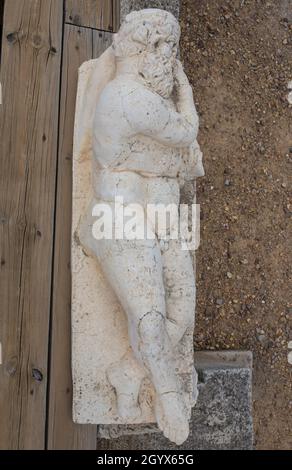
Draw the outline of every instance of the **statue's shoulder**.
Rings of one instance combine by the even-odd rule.
[[[140,98],[143,99],[157,99],[157,94],[152,92],[149,88],[138,82],[133,79],[121,76],[115,78],[107,84],[103,91],[103,96],[111,96],[111,99],[118,97],[128,101],[135,100],[135,101]]]
[[[104,114],[114,114],[117,120],[121,116],[127,115],[127,122],[131,122],[135,125],[139,122],[147,123],[152,120],[154,114],[159,114],[159,119],[161,118],[163,122],[168,119],[168,113],[165,117],[166,108],[161,97],[142,84],[132,79],[124,77],[117,77],[108,83],[102,92],[97,107],[97,115],[104,116]]]

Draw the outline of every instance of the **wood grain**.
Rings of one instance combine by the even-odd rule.
[[[102,32],[70,25],[65,25],[64,52],[62,74],[60,130],[56,218],[54,261],[53,304],[52,317],[51,364],[49,408],[48,449],[96,449],[97,427],[92,425],[77,425],[72,422],[72,388],[71,365],[71,286],[70,263],[72,193],[72,158],[73,132],[77,83],[77,72],[80,65],[86,60],[97,57],[111,44],[111,33]]]
[[[93,58],[98,58],[112,43],[112,33],[106,32],[97,31],[93,31]]]
[[[113,0],[113,31],[116,32],[119,30],[120,26],[120,1],[122,0]]]
[[[77,0],[66,0],[66,22],[84,27],[88,27],[106,31],[114,31],[118,23],[119,9],[119,0],[85,0],[81,1]]]
[[[4,5],[4,0],[0,0],[0,66],[1,64],[1,51],[2,35],[3,21]]]
[[[58,124],[60,67],[63,11],[62,1],[57,0],[5,0],[1,74],[3,93],[3,104],[0,108],[0,242],[0,292],[1,338],[3,353],[3,364],[0,368],[1,391],[0,396],[0,449],[43,449],[45,440],[46,397],[52,252]]]

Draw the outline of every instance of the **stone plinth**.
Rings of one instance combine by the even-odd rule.
[[[199,376],[199,398],[192,415],[190,436],[184,444],[178,447],[165,439],[155,426],[100,426],[99,435],[105,437],[98,439],[97,448],[105,450],[136,450],[155,450],[175,449],[196,450],[226,449],[230,450],[239,449],[252,449],[253,443],[252,410],[251,392],[252,388],[252,354],[248,352],[233,352],[229,351],[213,352],[195,352],[195,363]]]

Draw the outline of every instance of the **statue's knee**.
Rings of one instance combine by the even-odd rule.
[[[162,341],[162,337],[164,333],[165,327],[165,318],[162,313],[156,310],[153,310],[143,315],[139,322],[138,331],[140,338],[145,345],[151,345],[152,348],[154,348],[161,345]]]

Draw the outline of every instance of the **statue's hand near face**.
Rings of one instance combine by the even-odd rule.
[[[191,86],[183,68],[182,62],[176,59],[176,65],[174,70],[175,86],[177,98],[177,107],[181,112],[186,110],[188,113],[188,119],[194,123],[194,127],[198,130],[198,120],[196,111],[194,105],[192,110],[187,108],[190,105],[190,98],[192,98],[192,92]],[[202,160],[202,153],[199,145],[196,139],[191,144],[188,149],[183,152],[183,161],[184,163],[181,175],[185,181],[190,181],[196,178],[204,175],[204,170]],[[193,104],[193,98],[191,101]]]
[[[175,82],[176,89],[179,94],[180,91],[183,87],[190,86],[189,81],[184,71],[183,66],[180,60],[177,59],[176,62],[174,70]]]
[[[174,75],[175,87],[177,98],[177,104],[176,102],[178,112],[182,114],[189,123],[194,129],[195,133],[195,140],[197,136],[198,130],[198,117],[195,106],[193,98],[192,88],[186,75],[183,68],[181,61],[177,60],[174,69]]]

